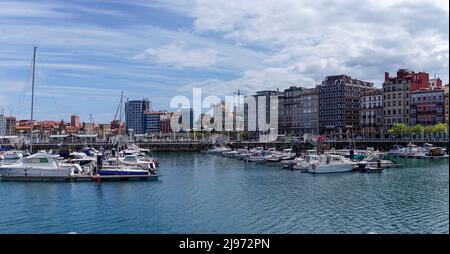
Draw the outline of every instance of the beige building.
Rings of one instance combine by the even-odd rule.
[[[381,89],[375,89],[366,92],[361,96],[360,103],[361,101],[360,116],[360,120],[361,134],[364,136],[375,137],[379,137],[382,135],[384,123],[383,120],[383,93]]]
[[[449,122],[449,84],[446,84],[444,88],[445,93],[444,91],[445,106],[444,115],[445,122],[448,126]]]
[[[408,125],[410,122],[410,100],[411,92],[421,89],[428,89],[429,85],[429,74],[422,72],[416,73],[406,69],[398,69],[396,77],[389,77],[389,73],[385,72],[385,81],[383,84],[383,100],[384,122],[384,126],[386,129],[391,127],[394,123],[403,123]]]
[[[98,127],[99,131],[99,135],[101,139],[106,139],[110,134],[111,136],[111,125],[109,124],[99,124]]]

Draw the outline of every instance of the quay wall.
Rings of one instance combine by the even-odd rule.
[[[142,148],[146,148],[150,150],[156,152],[160,151],[163,152],[175,152],[200,151],[209,149],[213,145],[204,143],[138,143],[137,145]],[[93,147],[97,149],[101,148],[108,149],[116,148],[117,146],[109,144],[99,143],[95,143],[87,145],[79,143],[81,144],[64,144],[60,145],[50,144],[33,144],[33,151],[42,150],[51,150],[49,149],[58,150],[67,150],[74,151],[79,150],[86,147],[86,146]]]
[[[214,145],[212,143],[200,142],[141,142],[136,144],[140,146],[140,147],[149,149],[156,152],[180,152],[190,151],[197,152],[209,149]],[[368,147],[373,147],[380,150],[386,151],[390,149],[396,144],[406,146],[410,141],[329,141],[321,144],[321,149],[335,148],[336,149],[364,149]],[[265,149],[272,148],[279,150],[291,148],[296,153],[304,152],[308,149],[314,149],[313,145],[306,143],[270,142],[230,142],[225,144],[231,148],[235,149],[242,148],[247,148],[264,147]],[[42,150],[68,150],[72,151],[79,150],[87,146],[86,143],[70,143],[66,144],[33,144],[33,151]],[[93,143],[88,145],[98,149],[101,147],[107,149],[116,148],[112,144],[98,143]],[[428,142],[429,143],[449,149],[449,143],[444,141]],[[422,145],[427,142],[412,142],[415,144]],[[29,147],[25,146],[20,149],[26,149]],[[6,144],[1,146],[7,146]]]
[[[394,145],[398,145],[407,146],[410,142],[420,146],[424,145],[426,143],[431,143],[431,144],[449,149],[449,141],[412,141],[414,142],[408,141],[394,141],[384,140],[382,141],[330,141],[325,143],[328,145],[336,149],[354,148],[359,149],[364,149],[368,147],[373,147],[380,150],[385,151],[392,149]]]

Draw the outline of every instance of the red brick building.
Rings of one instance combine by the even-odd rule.
[[[71,118],[71,126],[74,127],[79,128],[81,127],[80,118],[78,115],[72,115]]]
[[[160,129],[161,133],[170,133],[172,132],[171,123],[171,118],[172,114],[171,113],[167,113],[160,116]]]
[[[412,92],[411,96],[410,119],[410,124],[413,125],[417,124],[426,125],[434,125],[440,123],[444,123],[445,121],[444,113],[445,109],[444,93],[444,89],[423,89]]]

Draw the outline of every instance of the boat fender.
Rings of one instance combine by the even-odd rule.
[[[153,160],[150,164],[150,168],[154,170],[155,168],[156,170],[156,166],[154,161]]]
[[[312,164],[312,169],[315,170],[317,166],[316,164]]]

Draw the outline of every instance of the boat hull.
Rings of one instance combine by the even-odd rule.
[[[97,174],[102,175],[100,176],[107,175],[149,175],[149,172],[144,170],[125,170],[107,169],[99,169],[98,171],[97,169]]]
[[[308,167],[308,173],[320,174],[321,173],[334,173],[349,172],[353,171],[353,164],[340,164],[338,165],[320,165],[315,168],[315,169],[311,166]]]
[[[22,168],[6,167],[2,167],[4,168],[0,168],[0,176],[46,176],[53,177],[66,176],[70,176],[72,171],[71,169],[61,169],[29,168]]]

